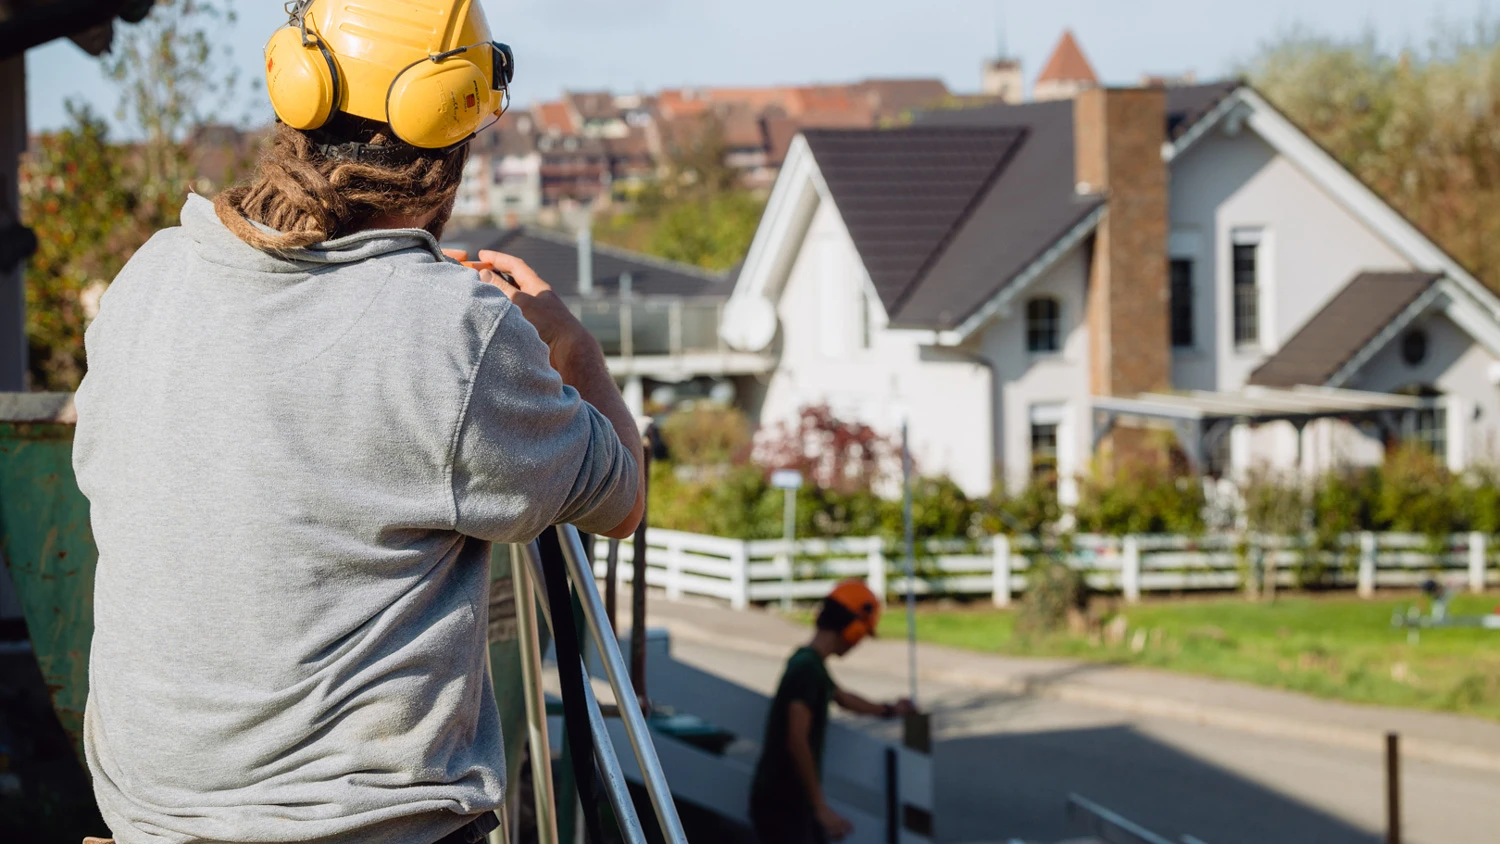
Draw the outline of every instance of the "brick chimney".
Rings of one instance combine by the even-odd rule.
[[[1171,388],[1171,358],[1168,315],[1168,177],[1161,151],[1166,135],[1166,92],[1159,88],[1110,89],[1096,88],[1080,92],[1074,102],[1075,172],[1079,192],[1103,195],[1109,209],[1094,238],[1086,310],[1090,356],[1090,385],[1094,395],[1128,396]],[[1148,457],[1138,449],[1147,447],[1147,438],[1123,432],[1113,438],[1113,451],[1120,457]]]
[[[1168,179],[1161,151],[1166,136],[1165,93],[1162,89],[1095,89],[1081,92],[1075,101],[1075,173],[1079,191],[1102,194],[1108,202],[1108,213],[1096,233],[1087,300],[1091,386],[1095,394],[1122,396],[1169,388],[1171,365],[1168,326]]]

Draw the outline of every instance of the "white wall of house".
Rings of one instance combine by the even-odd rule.
[[[1008,490],[1017,491],[1029,482],[1032,467],[1031,428],[1034,420],[1045,422],[1058,418],[1058,473],[1065,479],[1087,471],[1092,443],[1087,329],[1085,319],[1088,262],[1087,241],[1049,268],[1016,302],[1009,313],[991,322],[980,335],[977,348],[992,367],[998,389],[994,391],[994,445]],[[1052,297],[1061,304],[1062,348],[1056,353],[1030,353],[1027,346],[1026,302],[1039,297]]]
[[[490,213],[506,226],[510,224],[509,216],[514,215],[518,222],[530,221],[539,214],[542,203],[541,155],[535,152],[522,155],[508,155],[496,158],[490,178],[493,186]]]
[[[1173,257],[1194,260],[1196,348],[1174,352],[1173,385],[1181,389],[1235,390],[1243,386],[1251,372],[1327,303],[1358,272],[1374,269],[1407,270],[1412,265],[1296,166],[1250,130],[1243,127],[1232,136],[1220,128],[1181,155],[1171,165],[1170,206]],[[1252,233],[1259,233],[1260,342],[1252,347],[1236,347],[1231,292],[1233,243]]]
[[[885,312],[875,295],[857,252],[832,202],[824,201],[814,216],[776,304],[780,325],[780,361],[765,388],[759,420],[766,427],[793,419],[803,406],[825,402],[841,417],[860,420],[887,433],[898,434],[902,417],[909,414],[912,448],[918,470],[926,474],[947,474],[969,494],[987,494],[992,484],[995,460],[992,442],[992,388],[988,367],[957,352],[930,347],[931,332],[887,330]]]
[[[1447,411],[1447,450],[1450,467],[1456,469],[1475,464],[1495,463],[1500,456],[1500,391],[1495,380],[1497,360],[1491,353],[1439,311],[1429,314],[1413,323],[1407,330],[1424,330],[1428,339],[1428,354],[1417,366],[1408,365],[1402,356],[1401,338],[1397,337],[1369,361],[1349,384],[1352,388],[1390,392],[1412,387],[1431,387],[1442,393]]]

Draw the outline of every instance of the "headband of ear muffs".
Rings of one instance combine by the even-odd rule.
[[[398,14],[379,14],[381,5],[402,6],[392,0],[372,0],[359,4],[304,0],[289,10],[289,22],[272,36],[265,49],[267,91],[279,120],[303,132],[320,129],[341,112],[384,123],[401,142],[421,150],[451,151],[474,137],[486,118],[502,114],[514,75],[514,54],[508,46],[489,40],[489,30],[476,0],[454,0],[447,13],[451,23],[442,39],[428,42],[429,50],[413,46],[422,43]],[[354,53],[341,55],[340,43],[351,40]]]

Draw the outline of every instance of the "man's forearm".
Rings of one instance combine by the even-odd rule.
[[[635,420],[608,371],[601,348],[593,338],[588,336],[572,342],[564,354],[553,354],[553,360],[564,383],[576,389],[582,399],[600,411],[611,424],[623,445],[633,457],[639,473],[643,467],[642,439]],[[637,499],[625,533],[632,532],[643,508],[644,478],[638,484]]]
[[[845,710],[859,714],[882,716],[888,715],[888,705],[883,703],[876,703],[868,700],[854,693],[839,689],[835,696],[835,702]]]

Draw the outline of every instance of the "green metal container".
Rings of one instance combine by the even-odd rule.
[[[98,554],[90,525],[88,500],[79,492],[72,468],[72,448],[76,419],[70,394],[0,394],[0,548],[24,614],[35,655],[58,716],[82,761],[82,727],[88,680],[88,661],[93,629],[93,588]],[[508,548],[498,546],[492,556],[489,631],[491,669],[505,740],[508,770],[517,771],[526,740],[524,699]]]

